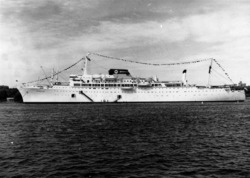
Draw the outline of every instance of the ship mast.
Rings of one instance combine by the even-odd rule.
[[[83,63],[84,67],[83,65],[83,75],[87,75],[87,71],[88,73],[87,69],[88,61],[90,61],[90,58],[87,56],[89,55],[88,53],[86,57],[85,55],[84,65]]]
[[[51,72],[51,82],[50,80],[51,84],[53,83],[54,75],[54,67]]]
[[[87,58],[85,56],[83,67],[83,75],[87,75]]]
[[[208,87],[210,87],[211,77],[211,71],[212,67],[213,59],[211,59],[211,63],[210,64],[208,74],[209,72],[208,83]]]

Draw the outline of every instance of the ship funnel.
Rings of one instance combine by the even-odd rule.
[[[182,79],[183,85],[186,86],[187,84],[186,76],[187,70],[185,70],[187,69],[183,70]]]

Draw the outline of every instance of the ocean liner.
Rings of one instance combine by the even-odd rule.
[[[53,76],[44,78],[48,80],[49,84],[47,85],[34,85],[24,84],[18,88],[22,96],[24,103],[80,103],[109,102],[185,102],[222,102],[243,101],[246,99],[244,90],[236,90],[229,86],[210,86],[212,85],[204,86],[188,85],[186,78],[186,74],[187,70],[183,70],[181,81],[161,81],[156,77],[149,78],[133,77],[127,69],[110,69],[107,74],[96,74],[92,75],[88,74],[88,62],[92,60],[87,56],[81,60],[85,61],[82,75],[69,75],[69,82],[49,81],[48,78],[53,78]],[[209,67],[209,74],[211,69],[211,64]],[[59,72],[55,74],[58,75]]]

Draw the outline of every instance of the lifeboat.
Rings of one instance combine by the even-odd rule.
[[[122,90],[131,90],[135,89],[131,86],[126,86],[128,87],[121,87]]]
[[[151,87],[153,85],[151,83],[146,81],[147,82],[142,82],[138,83],[138,87]]]

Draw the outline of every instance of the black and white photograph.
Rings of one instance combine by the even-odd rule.
[[[250,0],[0,0],[0,177],[7,178],[246,178],[250,177]]]

